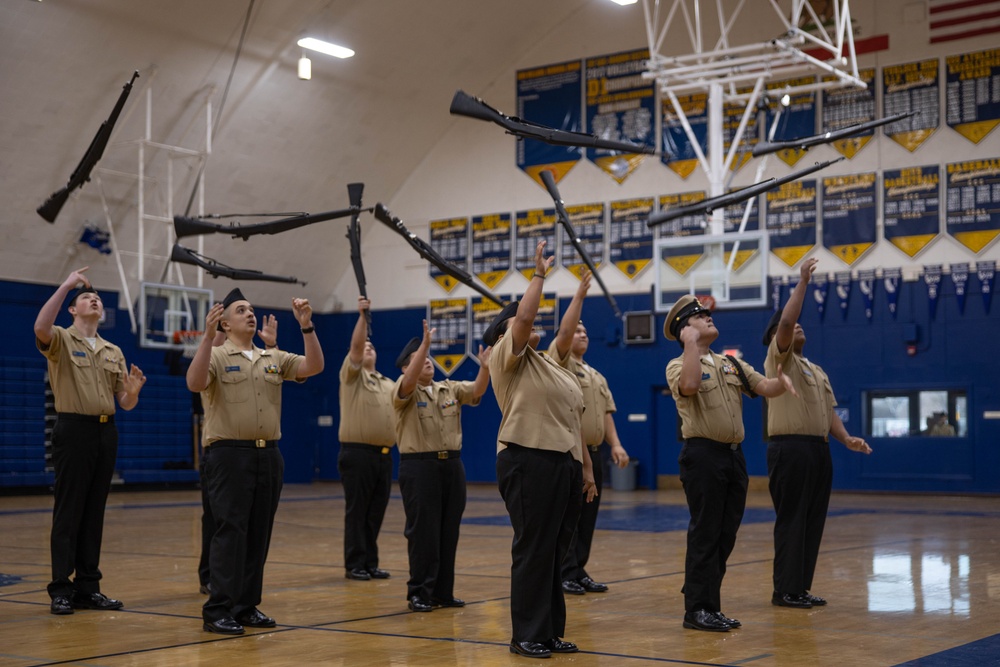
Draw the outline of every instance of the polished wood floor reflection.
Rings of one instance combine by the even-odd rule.
[[[229,638],[202,632],[196,566],[200,547],[198,491],[116,492],[109,498],[102,562],[104,592],[126,602],[119,612],[77,611],[73,616],[52,616],[48,610],[50,497],[0,497],[0,665],[241,665],[523,665],[532,661],[509,654],[509,579],[511,530],[495,485],[471,485],[458,553],[456,593],[468,606],[416,614],[406,610],[405,589],[407,562],[401,501],[395,489],[380,539],[382,566],[394,575],[386,581],[357,582],[344,579],[342,539],[344,501],[340,485],[287,486],[279,509],[261,609],[278,620],[278,627]],[[767,494],[752,494],[723,588],[724,612],[743,621],[743,628],[729,633],[705,633],[681,628],[686,511],[680,491],[608,491],[604,495],[590,573],[610,585],[609,593],[568,596],[568,639],[580,644],[579,654],[553,656],[552,662],[579,665],[679,664],[684,665],[983,665],[1000,663],[1000,543],[1000,498],[982,498],[836,494],[833,499],[813,593],[829,598],[829,606],[798,611],[770,605],[773,514]]]

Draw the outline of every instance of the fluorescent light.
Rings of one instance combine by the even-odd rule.
[[[634,4],[639,0],[610,0],[613,2],[620,5],[624,6]]]
[[[316,51],[339,58],[349,58],[356,54],[351,49],[311,37],[301,39],[296,43],[301,47]]]
[[[298,78],[301,80],[311,80],[311,60],[304,55],[298,60]]]

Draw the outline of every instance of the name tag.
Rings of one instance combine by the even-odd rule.
[[[72,351],[72,356],[77,357],[85,357],[88,355],[84,352],[80,351]]]
[[[813,373],[808,369],[804,368],[802,370],[802,374],[809,377],[813,377]]]
[[[236,365],[237,366],[229,366],[225,367],[225,371],[228,372],[238,372],[241,370],[240,366]]]
[[[422,401],[419,401],[416,403],[417,407],[427,407],[428,403],[426,401],[420,402]]]
[[[707,380],[711,378],[711,375],[708,373],[703,373],[701,377],[702,380]]]

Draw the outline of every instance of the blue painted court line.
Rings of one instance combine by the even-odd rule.
[[[984,667],[988,665],[1000,665],[1000,634],[992,636],[934,654],[896,665],[895,667]]]

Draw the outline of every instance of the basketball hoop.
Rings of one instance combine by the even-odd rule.
[[[716,301],[714,297],[710,295],[696,295],[696,299],[700,302],[702,306],[710,311],[710,312],[714,311],[716,305]]]
[[[189,359],[193,358],[200,343],[200,340],[204,333],[203,331],[189,330],[178,330],[173,333],[172,339],[174,344],[182,346],[182,353],[184,358]]]

